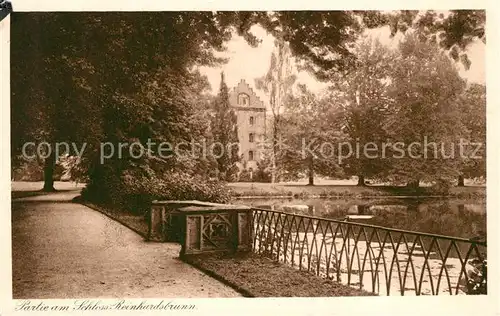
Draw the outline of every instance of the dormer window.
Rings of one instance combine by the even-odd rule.
[[[249,101],[249,96],[247,94],[243,93],[242,93],[238,95],[238,105],[244,106],[248,106],[250,102]]]

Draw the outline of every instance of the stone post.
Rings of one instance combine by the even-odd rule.
[[[155,205],[153,204],[150,211],[150,216],[148,234],[148,241],[163,241],[164,237],[164,206],[160,205]]]

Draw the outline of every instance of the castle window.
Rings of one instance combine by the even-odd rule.
[[[249,124],[252,125],[254,125],[254,117],[252,116],[250,116],[249,120]]]
[[[252,143],[254,142],[254,133],[250,133],[249,136],[249,142]]]
[[[243,93],[242,93],[238,95],[238,103],[239,105],[248,106],[249,104],[249,96],[247,94]]]
[[[249,161],[253,161],[254,159],[254,151],[250,150],[248,153],[249,159]]]

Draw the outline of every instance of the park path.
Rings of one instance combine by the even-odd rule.
[[[175,244],[159,243],[147,243],[139,236],[127,228],[100,213],[80,204],[71,203],[71,199],[76,196],[76,192],[63,192],[14,200],[12,204],[12,251],[13,273],[13,295],[14,299],[33,298],[43,299],[56,298],[125,298],[142,297],[146,298],[213,297],[236,297],[240,295],[232,289],[177,259],[180,246]]]

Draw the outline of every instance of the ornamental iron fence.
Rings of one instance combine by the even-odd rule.
[[[253,209],[253,251],[301,270],[306,270],[319,276],[382,295],[436,295],[446,293],[451,295],[462,294],[486,294],[486,242],[433,234],[401,230],[349,221],[336,220],[300,215],[265,209]]]

